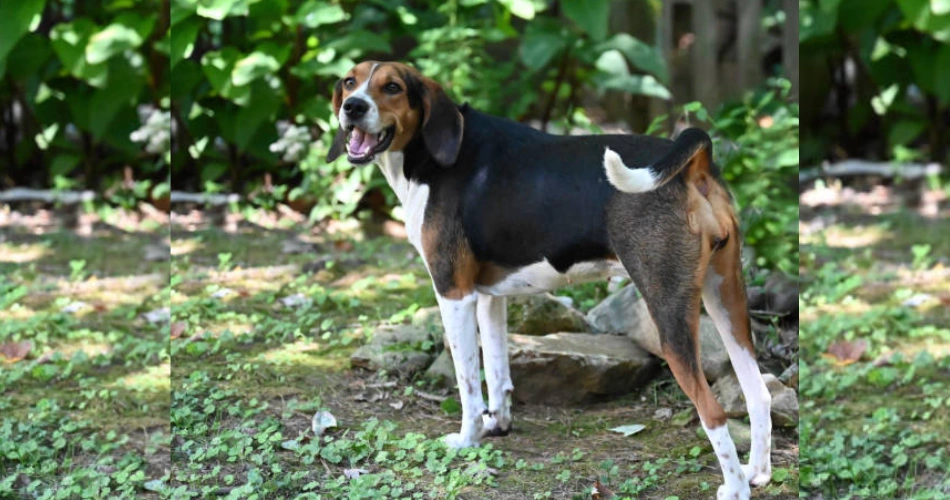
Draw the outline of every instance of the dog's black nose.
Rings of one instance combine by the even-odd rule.
[[[369,108],[369,104],[365,100],[354,97],[346,100],[342,107],[346,116],[351,119],[358,119],[364,115]]]

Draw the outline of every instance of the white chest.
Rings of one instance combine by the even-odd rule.
[[[403,168],[403,154],[396,152],[387,152],[380,156],[380,166],[384,176],[399,200],[402,207],[402,213],[406,228],[408,239],[418,252],[422,253],[421,236],[425,212],[429,196],[429,186],[413,182],[406,178]]]

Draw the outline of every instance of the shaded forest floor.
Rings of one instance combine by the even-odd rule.
[[[26,353],[6,352],[0,372],[0,496],[18,498],[73,498],[81,491],[109,498],[350,498],[589,499],[596,481],[622,498],[702,498],[714,496],[722,475],[690,405],[667,373],[641,391],[612,401],[573,409],[523,404],[515,407],[515,430],[509,437],[486,440],[482,448],[457,452],[445,450],[439,436],[457,430],[458,414],[431,398],[434,393],[454,398],[453,391],[440,392],[423,379],[403,380],[349,368],[349,355],[382,324],[403,322],[418,308],[435,304],[431,285],[413,249],[401,239],[364,231],[364,226],[333,225],[328,231],[300,234],[285,220],[243,221],[231,232],[208,228],[202,216],[190,214],[171,227],[144,223],[135,228],[99,222],[86,237],[51,225],[37,235],[35,225],[0,228],[0,344],[16,349],[31,341]],[[790,499],[798,497],[797,430],[776,429],[773,456],[775,481],[755,494],[757,498]],[[323,409],[338,421],[319,439],[312,439],[312,417]],[[571,290],[580,303],[607,294],[603,283]],[[626,438],[607,429],[628,424],[645,424],[644,431]],[[158,257],[170,241],[171,263]],[[655,418],[658,409],[674,417]]]
[[[515,406],[515,429],[511,436],[486,440],[482,449],[446,452],[438,439],[457,430],[459,414],[431,398],[435,393],[455,398],[454,391],[439,392],[424,379],[404,380],[349,369],[349,355],[382,324],[406,321],[417,308],[435,304],[430,282],[414,250],[405,241],[387,236],[369,237],[361,227],[339,227],[311,236],[278,229],[266,231],[242,223],[234,233],[196,226],[173,228],[173,268],[176,278],[173,294],[172,386],[175,399],[171,423],[176,430],[171,489],[235,494],[247,485],[271,499],[307,491],[328,498],[589,499],[596,480],[623,498],[698,498],[714,496],[721,477],[715,458],[690,405],[668,374],[640,392],[609,402],[575,409],[527,405]],[[797,498],[797,430],[776,430],[776,482],[756,493],[757,498]],[[318,410],[330,411],[339,424],[319,440],[311,439],[311,419]],[[629,438],[609,431],[610,427],[643,423],[647,429]],[[583,295],[606,293],[592,288],[572,292],[584,304]],[[653,419],[658,409],[672,410],[673,419]]]
[[[801,330],[801,483],[804,498],[950,498],[950,400],[950,280],[950,217],[946,210],[926,218],[890,196],[877,196],[877,201],[811,206],[804,202],[801,211],[801,274],[805,283],[800,300]],[[803,200],[822,198],[833,200],[841,193],[827,192],[817,197],[813,191],[804,193]]]
[[[170,364],[168,355],[169,279],[167,227],[157,220],[136,220],[134,232],[122,228],[129,221],[98,220],[85,235],[61,228],[61,218],[42,210],[11,224],[0,224],[0,498],[77,498],[87,494],[97,498],[141,498],[147,481],[165,475],[169,467]]]

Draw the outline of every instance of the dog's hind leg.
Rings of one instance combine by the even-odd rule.
[[[638,225],[628,225],[626,231],[616,230],[613,234],[619,257],[642,295],[659,333],[664,356],[678,384],[697,409],[703,427],[711,442],[723,474],[724,483],[718,490],[719,500],[748,500],[751,495],[735,446],[726,426],[726,415],[711,391],[701,367],[698,337],[699,316],[704,278],[711,251],[701,237],[678,229],[684,226],[681,216],[670,210],[639,211]],[[656,231],[663,231],[663,238],[656,238]]]
[[[477,341],[476,314],[477,295],[473,292],[458,299],[451,299],[436,293],[446,333],[445,337],[451,351],[462,408],[462,424],[459,433],[448,434],[444,439],[447,445],[454,448],[464,448],[478,445],[482,430],[483,422],[482,417],[486,410],[483,399],[479,374],[479,354]]]
[[[660,333],[664,356],[678,384],[696,407],[703,427],[713,447],[724,477],[724,483],[718,490],[718,500],[748,500],[751,495],[735,446],[727,427],[725,413],[711,391],[701,367],[698,337],[699,309],[699,290],[689,292],[686,296],[665,296],[660,301],[647,299],[648,307]]]
[[[479,294],[477,302],[477,317],[484,359],[485,377],[488,390],[488,410],[484,417],[484,434],[488,436],[505,436],[511,431],[511,423],[510,396],[513,389],[510,373],[507,344],[507,311],[505,298]]]
[[[703,293],[703,301],[707,311],[715,323],[726,348],[746,401],[751,427],[751,447],[749,464],[743,466],[746,479],[753,485],[764,485],[771,480],[770,450],[771,444],[770,394],[763,379],[756,361],[749,320],[746,291],[743,282],[738,238],[734,237],[726,241],[724,246],[713,254],[706,276]]]

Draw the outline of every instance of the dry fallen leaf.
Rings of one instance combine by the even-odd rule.
[[[33,346],[31,341],[25,340],[26,341],[15,342],[11,342],[0,344],[0,356],[4,357],[6,363],[12,363],[24,359],[31,350]]]
[[[614,493],[601,484],[599,480],[597,480],[594,485],[592,489],[591,496],[591,500],[608,500],[614,497]]]
[[[182,336],[186,328],[186,322],[175,322],[171,324],[170,331],[171,339],[176,339]]]
[[[845,365],[853,363],[859,360],[867,351],[869,344],[866,339],[858,339],[852,341],[844,340],[836,342],[829,346],[828,353],[838,364]]]

